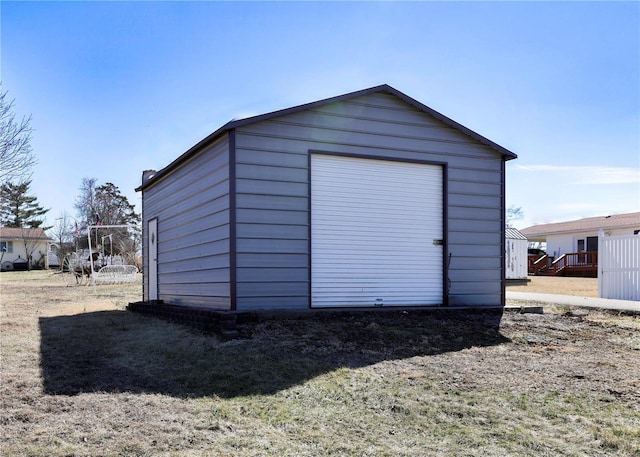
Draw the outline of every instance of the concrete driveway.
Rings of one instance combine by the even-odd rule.
[[[604,309],[640,313],[640,301],[621,300],[574,296],[537,293],[519,292],[514,292],[506,290],[506,300],[508,305],[517,305],[521,302],[533,302],[545,304],[565,305]]]

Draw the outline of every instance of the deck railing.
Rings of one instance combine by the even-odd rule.
[[[563,255],[554,261],[552,265],[552,270],[554,274],[559,275],[572,271],[589,271],[593,270],[597,271],[598,261],[598,256],[596,251],[587,251],[589,252],[569,253]]]
[[[564,275],[574,273],[590,273],[597,272],[598,262],[598,253],[595,251],[589,251],[587,252],[567,253],[555,259],[546,255],[540,257],[536,259],[530,259],[529,266],[529,275]]]

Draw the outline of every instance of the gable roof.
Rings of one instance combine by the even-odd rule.
[[[636,227],[640,230],[640,212],[630,213],[605,216],[592,217],[576,220],[564,222],[535,225],[521,230],[521,232],[529,238],[537,236],[545,236],[557,234],[586,231],[593,231],[610,229],[631,228]]]
[[[0,239],[7,240],[26,240],[37,241],[37,240],[48,241],[52,239],[45,233],[44,229],[40,228],[24,228],[4,227],[0,227]]]
[[[205,147],[212,143],[224,134],[232,129],[290,114],[332,103],[343,101],[375,93],[384,92],[394,95],[419,110],[458,130],[501,154],[507,160],[518,158],[516,154],[427,106],[386,84],[369,88],[300,105],[238,120],[233,120],[224,125],[196,144],[167,166],[151,175],[148,180],[135,190],[140,191],[147,187],[160,178],[179,166]]]

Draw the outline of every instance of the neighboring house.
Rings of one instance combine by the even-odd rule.
[[[505,251],[505,277],[508,282],[518,282],[527,280],[527,261],[528,257],[527,250],[528,240],[521,232],[514,228],[507,227],[505,231],[506,240]]]
[[[559,274],[573,269],[576,274],[587,276],[596,276],[598,264],[598,236],[601,229],[606,236],[637,235],[640,231],[640,212],[594,217],[564,222],[536,225],[520,230],[531,242],[545,242],[548,259],[537,259],[538,266],[545,266],[546,274]],[[538,272],[535,267],[529,272],[536,275]]]
[[[620,235],[632,235],[640,233],[640,212],[632,213],[593,217],[564,222],[535,225],[521,230],[530,242],[546,242],[546,251],[548,255],[558,259],[562,254],[584,252],[598,252],[598,233],[601,228],[607,235],[613,236]]]
[[[48,268],[48,264],[47,255],[49,242],[52,241],[41,228],[20,228],[0,227],[0,269],[7,271],[17,269],[24,269],[28,268],[27,262],[31,262],[31,268],[36,267]]]
[[[323,308],[419,306],[504,306],[505,248],[505,163],[517,155],[387,85],[383,85],[287,109],[227,123],[159,171],[144,171],[141,185],[143,222],[144,300],[234,312],[261,310],[305,310]]]

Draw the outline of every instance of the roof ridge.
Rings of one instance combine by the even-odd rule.
[[[169,164],[151,176],[135,190],[140,191],[151,185],[218,139],[224,134],[236,128],[254,123],[332,103],[343,101],[380,92],[387,92],[395,96],[419,110],[458,130],[499,153],[508,160],[517,158],[516,154],[457,122],[387,84],[383,84],[371,87],[294,106],[236,120],[231,120],[197,143],[175,159]]]
[[[640,226],[640,212],[634,212],[630,213],[622,213],[603,216],[594,216],[566,221],[532,225],[520,230],[526,235],[558,233],[564,232],[596,230],[602,228],[622,228],[632,226]]]

